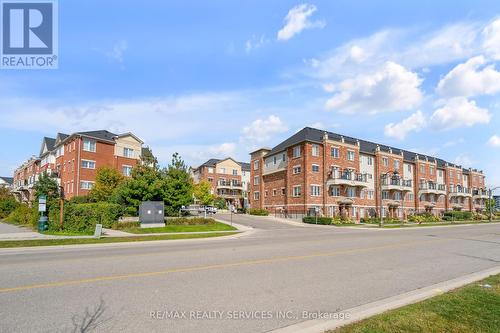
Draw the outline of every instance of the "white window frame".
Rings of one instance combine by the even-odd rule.
[[[134,158],[134,149],[128,147],[124,147],[123,150],[123,156],[127,158]]]
[[[91,139],[87,138],[84,138],[83,141],[82,147],[83,151],[92,152],[96,152],[96,140]],[[88,147],[85,146],[88,144]]]
[[[133,167],[129,165],[122,165],[122,174],[127,177],[130,177],[132,172]],[[130,172],[128,172],[128,175],[125,171],[126,169],[128,170],[129,168]]]
[[[254,170],[258,170],[259,168],[259,160],[254,160],[253,165],[254,163],[253,167],[254,165]]]
[[[255,191],[254,194],[254,200],[258,201],[259,199],[260,201],[260,193],[259,191]]]
[[[301,172],[301,166],[299,165],[295,165],[294,167],[293,165],[292,172],[295,176],[295,174],[300,174]]]
[[[293,158],[300,158],[301,156],[301,147],[300,145],[298,146],[294,146],[292,150],[293,150]]]
[[[320,171],[320,169],[318,164],[312,164],[311,167],[311,171],[315,173],[321,172]],[[315,169],[316,166],[317,168],[317,170],[313,170]]]
[[[292,187],[292,196],[295,197],[300,197],[301,195],[301,185],[296,185]]]
[[[347,160],[352,161],[356,160],[355,159],[355,151],[351,150],[348,150],[347,153]]]
[[[317,157],[319,156],[319,145],[317,144],[312,144],[311,152],[312,156]]]
[[[331,157],[335,158],[339,158],[340,156],[340,151],[339,147],[333,146],[332,146],[330,151],[331,155]]]
[[[82,161],[81,167],[85,169],[95,169],[96,167],[96,162],[94,160],[90,160],[82,159],[81,163]],[[88,166],[92,163],[93,165],[93,167]],[[84,166],[84,163],[87,163],[87,166]]]
[[[321,186],[316,184],[311,184],[310,187],[310,192],[311,196],[316,197],[322,196],[321,195]]]
[[[95,185],[95,182],[91,181],[82,180],[81,182],[80,180],[80,189],[85,190],[91,190],[94,185]],[[87,186],[83,186],[85,183]],[[91,186],[88,186],[89,184]]]
[[[255,185],[259,185],[260,183],[260,177],[258,176],[254,176],[253,183]]]

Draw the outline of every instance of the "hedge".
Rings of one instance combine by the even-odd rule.
[[[33,219],[33,209],[28,206],[27,204],[19,204],[10,214],[7,218],[6,220],[11,223],[19,225],[28,225],[32,223]]]
[[[104,228],[111,228],[123,214],[123,208],[118,204],[102,202],[97,203],[92,203],[74,204],[66,203],[64,209],[64,216],[63,229],[65,230],[79,232],[87,232],[95,230],[96,224],[102,224]],[[54,230],[59,230],[60,226],[57,218],[53,215],[59,215],[58,209],[54,209],[50,211],[49,220],[49,229]]]
[[[0,219],[8,217],[19,205],[19,204],[15,199],[14,197],[7,197],[9,198],[4,198],[0,199]]]
[[[211,218],[196,217],[190,218],[185,217],[182,217],[178,218],[170,218],[166,219],[166,225],[210,225],[218,223],[213,219]]]
[[[449,221],[460,220],[471,220],[473,217],[473,213],[469,211],[448,211],[444,213],[443,220]]]
[[[334,219],[333,218],[325,217],[317,217],[317,221],[315,217],[309,216],[305,216],[307,217],[303,217],[302,221],[305,223],[312,224],[316,224],[326,225],[330,225],[334,223]]]
[[[268,216],[269,214],[269,212],[265,209],[258,209],[254,208],[252,209],[248,209],[248,213],[251,215],[262,216]]]

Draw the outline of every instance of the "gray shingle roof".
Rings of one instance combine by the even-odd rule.
[[[109,141],[113,141],[113,138],[117,136],[117,134],[112,133],[106,130],[99,130],[95,131],[79,132],[75,133],[77,134],[94,138]]]
[[[215,165],[221,161],[223,161],[223,159],[215,159],[213,158],[208,160],[199,166],[198,168],[202,166],[214,167]],[[250,171],[250,163],[236,161],[242,168],[242,170],[246,171]]]
[[[281,152],[292,146],[305,141],[321,143],[323,140],[323,136],[326,131],[330,140],[338,141],[340,142],[344,137],[344,142],[355,145],[357,145],[359,140],[360,152],[370,154],[374,154],[378,146],[382,152],[387,152],[391,149],[393,154],[399,154],[403,153],[403,159],[406,161],[414,161],[417,156],[419,160],[423,160],[427,159],[430,161],[437,162],[438,167],[443,168],[445,167],[446,163],[451,166],[457,166],[452,163],[444,161],[444,160],[423,154],[420,154],[406,150],[372,142],[322,130],[309,127],[306,127],[301,130],[273,148],[267,155],[268,156]]]
[[[10,185],[14,184],[13,183],[13,178],[11,177],[0,177],[0,179],[1,179]]]

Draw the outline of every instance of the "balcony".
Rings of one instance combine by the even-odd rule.
[[[348,171],[341,172],[340,170],[333,170],[329,173],[329,177],[326,184],[327,186],[336,185],[340,185],[356,187],[361,187],[363,188],[368,186],[367,174],[360,173]]]
[[[458,187],[460,188],[454,188],[450,190],[449,196],[452,197],[471,197],[472,195],[470,189],[466,188]]]
[[[432,182],[428,182],[426,183],[420,183],[419,186],[419,196],[422,194],[429,194],[446,195],[446,186],[443,184],[437,184]]]
[[[232,189],[243,190],[243,186],[242,182],[236,181],[225,181],[221,180],[217,182],[217,188],[224,189]]]
[[[398,177],[394,177],[387,179],[383,179],[381,184],[382,190],[386,190],[389,191],[393,190],[397,191],[408,192],[412,191],[412,180],[405,180]]]
[[[474,190],[472,193],[473,198],[476,199],[489,199],[489,195],[488,191],[484,190]]]

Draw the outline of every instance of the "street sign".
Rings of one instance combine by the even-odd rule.
[[[40,196],[39,199],[39,204],[38,211],[41,212],[46,212],[46,200],[47,202],[46,196]]]
[[[95,232],[94,233],[94,237],[96,238],[100,238],[102,234],[102,224],[96,224]]]

